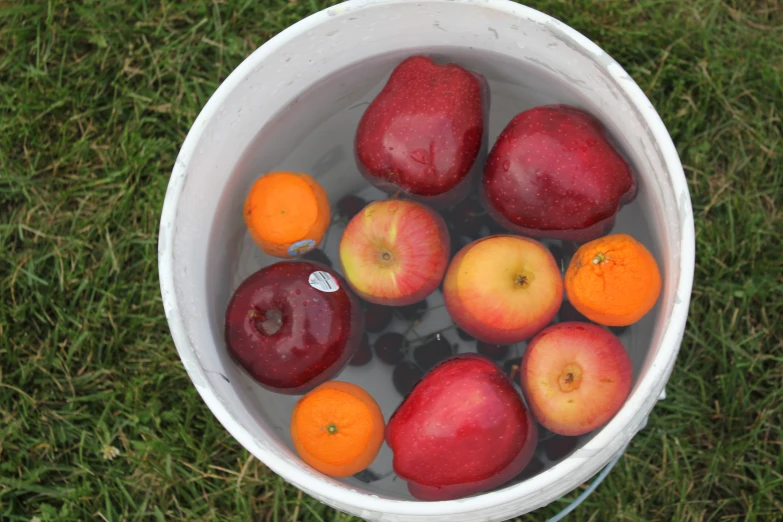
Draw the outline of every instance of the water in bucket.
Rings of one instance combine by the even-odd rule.
[[[518,62],[504,66],[505,57],[494,56],[490,59],[482,51],[439,49],[413,49],[376,58],[370,63],[359,64],[328,77],[303,93],[290,105],[281,109],[274,122],[258,134],[237,164],[234,179],[244,181],[247,189],[263,173],[275,170],[306,172],[316,178],[328,193],[334,216],[336,202],[345,195],[355,194],[368,201],[386,198],[385,194],[370,186],[359,173],[353,156],[353,137],[363,112],[384,84],[395,65],[408,55],[426,53],[441,62],[452,61],[487,77],[491,92],[489,131],[490,146],[509,121],[521,111],[543,104],[567,103],[584,109],[608,123],[601,115],[607,107],[597,107],[587,98],[547,75],[545,66],[527,69]],[[279,260],[262,254],[246,232],[242,216],[242,200],[226,203],[226,212],[235,213],[228,252],[211,252],[208,267],[232,274],[229,281],[219,280],[209,284],[225,286],[215,289],[216,300],[210,307],[220,325],[231,293],[250,273]],[[427,298],[426,310],[419,320],[411,321],[397,313],[387,331],[402,332],[412,348],[439,333],[453,346],[455,353],[476,352],[476,342],[460,338],[444,306],[442,294],[438,290]],[[335,378],[359,385],[374,397],[380,406],[387,421],[403,399],[392,382],[393,366],[385,364],[374,356],[369,364],[359,367],[349,366]],[[245,372],[240,371],[254,410],[276,431],[281,442],[293,450],[289,434],[290,413],[299,397],[276,394],[258,386]],[[368,471],[344,480],[350,487],[393,498],[412,499],[403,480],[395,475],[392,468],[392,452],[385,444]],[[550,467],[581,447],[591,434],[576,438],[556,436],[541,428],[539,445],[534,459],[515,481],[523,480]],[[654,323],[659,310],[658,306],[638,323],[616,332],[629,352],[634,367],[634,384],[645,361]],[[644,214],[640,204],[632,203],[621,210],[613,231],[629,233],[648,246],[663,267],[659,248],[648,225],[651,217]],[[338,247],[345,223],[335,219],[321,247],[339,272]],[[527,345],[523,342],[512,346],[505,359],[519,361]],[[337,103],[325,104],[324,99],[338,91],[342,93]],[[612,136],[621,151],[628,136]],[[557,240],[543,240],[549,246],[561,245]],[[246,100],[247,103],[263,103],[263,100]],[[370,334],[371,345],[379,334]],[[225,234],[224,230],[213,230],[212,234]],[[221,338],[217,348],[226,349]],[[640,192],[646,189],[640,180]]]

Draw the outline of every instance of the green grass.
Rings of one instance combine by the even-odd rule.
[[[171,167],[191,122],[221,80],[252,51],[283,28],[329,3],[321,0],[204,1],[109,0],[74,2],[0,2],[0,420],[0,520],[17,521],[225,520],[326,521],[350,519],[297,492],[242,449],[215,420],[186,377],[168,332],[159,294],[156,260],[158,219]],[[697,260],[695,287],[687,332],[667,394],[607,480],[568,520],[783,520],[783,328],[782,196],[783,176],[783,5],[777,0],[638,0],[634,1],[542,0],[531,4],[582,31],[617,59],[648,94],[670,130],[685,166],[696,214]],[[544,520],[579,493],[574,493],[525,519]],[[112,446],[119,451],[115,459],[103,458]]]

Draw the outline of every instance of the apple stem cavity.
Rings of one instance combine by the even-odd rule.
[[[558,383],[560,390],[564,393],[568,393],[577,389],[578,389],[581,383],[582,369],[578,364],[574,363],[566,366],[561,373],[558,379]]]
[[[382,267],[389,267],[395,265],[395,257],[392,252],[387,249],[388,248],[383,248],[380,253],[378,257],[378,264]]]
[[[528,277],[524,274],[520,274],[516,276],[515,281],[515,287],[520,288],[525,288],[529,285],[530,281]]]
[[[283,313],[278,309],[272,309],[262,313],[248,314],[254,317],[254,327],[263,335],[269,337],[274,335],[279,332],[283,324]]]

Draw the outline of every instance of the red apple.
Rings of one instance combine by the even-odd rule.
[[[301,394],[332,378],[342,370],[356,351],[364,333],[363,318],[359,302],[339,275],[328,266],[308,261],[282,261],[263,268],[246,278],[235,291],[227,308],[225,322],[225,339],[229,352],[260,385],[275,392],[290,394]]]
[[[587,433],[605,424],[620,410],[630,391],[632,379],[632,365],[624,347],[618,338],[609,331],[594,324],[575,322],[565,322],[548,327],[537,335],[529,344],[521,363],[520,380],[525,397],[535,417],[544,427],[557,434],[568,436],[575,436]]]
[[[468,334],[487,343],[502,345],[512,344],[527,339],[549,324],[557,313],[563,297],[563,283],[561,274],[552,255],[544,245],[534,240],[518,236],[502,235],[484,238],[473,242],[461,249],[449,265],[445,279],[443,289],[446,307],[455,323]]]
[[[500,224],[510,230],[528,236],[587,241],[609,232],[619,209],[635,197],[637,185],[629,165],[610,142],[604,127],[596,118],[581,110],[563,105],[549,105],[528,110],[516,116],[498,137],[485,166],[482,187],[482,199],[490,215]]]
[[[393,466],[398,476],[406,480],[411,494],[421,500],[450,500],[485,491],[501,485],[519,474],[531,460],[537,441],[536,425],[511,382],[493,362],[474,354],[462,354],[441,363],[423,377],[391,417],[386,430],[386,441],[394,453]]]
[[[439,286],[448,263],[450,241],[446,225],[440,215],[423,205],[410,201],[391,199],[370,203],[348,223],[341,240],[339,253],[344,275],[349,285],[362,299],[377,304],[393,306],[410,305],[425,298]]]
[[[470,193],[473,179],[480,169],[487,143],[486,133],[489,102],[489,89],[484,77],[466,70],[455,64],[438,65],[426,56],[414,56],[405,60],[395,68],[383,89],[371,103],[360,120],[355,138],[355,155],[360,172],[374,185],[389,194],[406,193],[413,199],[440,206],[455,204]]]

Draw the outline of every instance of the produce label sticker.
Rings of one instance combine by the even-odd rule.
[[[288,250],[288,254],[293,257],[297,256],[302,255],[311,251],[315,248],[316,244],[315,240],[309,239],[305,239],[296,242],[291,245]]]
[[[309,284],[313,287],[323,292],[336,292],[340,287],[338,282],[330,273],[322,271],[315,271],[309,275]]]

